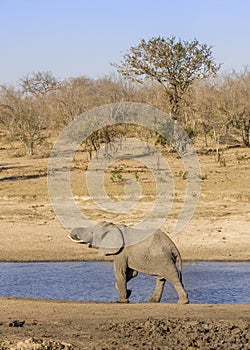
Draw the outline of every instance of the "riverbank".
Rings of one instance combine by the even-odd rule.
[[[34,343],[38,339],[41,345],[50,342],[50,349],[111,349],[177,349],[208,349],[212,348],[219,349],[246,349],[249,344],[250,314],[250,305],[203,305],[147,304],[133,304],[91,303],[0,298],[1,319],[0,336],[0,349],[9,349],[12,343],[12,349],[17,349],[14,345],[32,338]],[[10,327],[9,325],[14,320],[25,321],[24,327]],[[59,348],[59,343],[64,345]],[[66,347],[66,343],[72,346]],[[45,349],[40,347],[35,349]]]
[[[0,223],[0,238],[1,244],[0,261],[64,261],[99,260],[103,259],[96,250],[87,248],[86,246],[72,242],[68,237],[68,232],[55,220],[44,223],[38,220],[35,222],[31,220],[29,223],[24,221],[14,219],[13,223],[4,219]],[[244,221],[237,217],[231,217],[230,219],[210,220],[193,218],[192,220],[182,233],[175,235],[169,234],[178,247],[184,260],[195,261],[246,261],[250,259],[250,242],[249,223],[246,215]],[[164,232],[168,232],[168,227],[163,227]]]

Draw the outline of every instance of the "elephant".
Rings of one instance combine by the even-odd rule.
[[[166,280],[173,284],[177,292],[179,298],[178,303],[185,304],[189,303],[188,296],[182,283],[182,261],[180,253],[176,246],[168,236],[164,232],[159,229],[145,238],[145,234],[139,230],[133,228],[122,224],[114,224],[110,222],[102,222],[89,228],[83,227],[74,228],[70,233],[69,238],[75,242],[87,244],[89,247],[98,248],[99,254],[105,256],[113,255],[114,264],[114,270],[116,281],[116,286],[119,296],[118,303],[128,303],[132,291],[127,289],[127,282],[131,279],[137,276],[138,272],[155,276],[156,280],[156,286],[154,292],[147,302],[160,302]],[[135,244],[129,244],[129,237],[136,236],[143,238]],[[176,268],[179,264],[179,269]]]

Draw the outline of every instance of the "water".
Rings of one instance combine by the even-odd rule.
[[[0,296],[11,297],[39,298],[44,299],[62,300],[85,301],[112,302],[116,301],[118,297],[115,287],[115,281],[112,263],[94,262],[50,262],[48,263],[0,263]],[[250,262],[237,263],[227,262],[193,262],[191,263],[185,263],[183,267],[183,281],[190,298],[191,303],[223,304],[227,303],[232,304],[246,304],[250,303]],[[128,287],[133,290],[129,302],[145,302],[149,297],[153,291],[155,284],[155,279],[151,276],[140,274],[140,275],[129,282]],[[163,292],[162,302],[176,303],[177,296],[173,286],[167,283]]]

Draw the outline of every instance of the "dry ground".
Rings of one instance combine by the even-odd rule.
[[[13,349],[25,349],[25,347],[15,347],[15,345],[29,339],[29,344],[34,344],[37,340],[52,347],[28,348],[29,349],[63,349],[67,348],[65,344],[70,344],[72,349],[173,349],[177,350],[182,349],[223,349],[228,350],[249,349],[250,341],[250,305],[184,305],[162,304],[132,304],[126,305],[107,303],[85,303],[10,299],[0,298],[1,319],[0,336],[0,345],[2,340],[2,349],[9,349],[12,343]],[[8,326],[14,320],[26,321],[23,327],[17,328]]]
[[[0,234],[1,244],[0,261],[18,261],[65,260],[98,259],[98,255],[92,250],[84,250],[82,246],[74,245],[67,237],[67,231],[61,225],[56,218],[48,196],[47,183],[47,165],[48,159],[38,159],[15,158],[7,147],[1,147],[0,152]],[[200,196],[196,210],[190,222],[180,234],[171,236],[180,249],[184,259],[193,260],[249,260],[250,242],[250,149],[237,148],[225,151],[226,166],[221,166],[214,161],[216,155],[212,154],[199,156],[203,179]],[[80,207],[91,220],[106,220],[130,224],[142,220],[153,204],[150,196],[151,182],[147,183],[147,173],[137,165],[131,165],[127,170],[132,174],[137,171],[146,190],[145,200],[139,202],[138,206],[127,215],[108,213],[97,208],[89,198],[86,186],[83,180],[85,163],[78,159],[72,174],[72,184],[73,192]],[[161,229],[171,234],[184,200],[186,182],[183,176],[183,171],[181,163],[174,154],[169,154],[167,159],[174,176],[175,195],[173,208]],[[110,173],[107,177],[107,191],[111,196],[118,195],[122,196],[123,183],[110,181]]]
[[[141,304],[127,305],[62,302],[0,298],[0,349],[158,349],[249,349],[249,333],[250,305],[190,305],[184,306],[164,304],[153,305]],[[67,232],[56,219],[47,192],[47,159],[14,158],[13,151],[3,145],[0,149],[0,261],[41,261],[86,260],[99,258],[95,251],[86,249],[71,242],[67,237]],[[203,176],[202,189],[195,215],[183,232],[172,237],[180,249],[184,259],[189,260],[249,260],[250,244],[250,166],[250,149],[235,149],[225,151],[226,166],[221,166],[214,161],[214,154],[199,156]],[[72,182],[73,192],[81,208],[92,219],[116,221],[130,224],[142,218],[151,206],[150,200],[142,201],[128,218],[121,215],[114,216],[101,211],[88,199],[86,186],[82,180],[84,164],[77,162],[72,174]],[[172,170],[176,189],[174,207],[162,229],[170,234],[183,202],[185,185],[185,178],[182,167],[174,154],[167,156]],[[122,184],[111,182],[109,173],[107,176],[108,190],[112,195],[122,195]],[[9,323],[14,320],[26,320],[23,328],[9,327]],[[144,171],[139,168],[142,178],[146,178]],[[146,183],[145,188],[150,188],[150,184]],[[131,173],[136,169],[131,167]]]

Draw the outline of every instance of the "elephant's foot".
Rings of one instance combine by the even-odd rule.
[[[160,300],[153,297],[151,297],[148,299],[148,303],[159,303]]]
[[[189,304],[189,300],[188,297],[184,297],[186,298],[182,298],[178,300],[178,304]]]
[[[129,300],[125,298],[119,298],[117,301],[117,303],[129,303]]]
[[[128,297],[129,298],[132,292],[129,288],[126,292],[126,298],[122,297],[120,297],[117,301],[117,303],[129,303]]]

